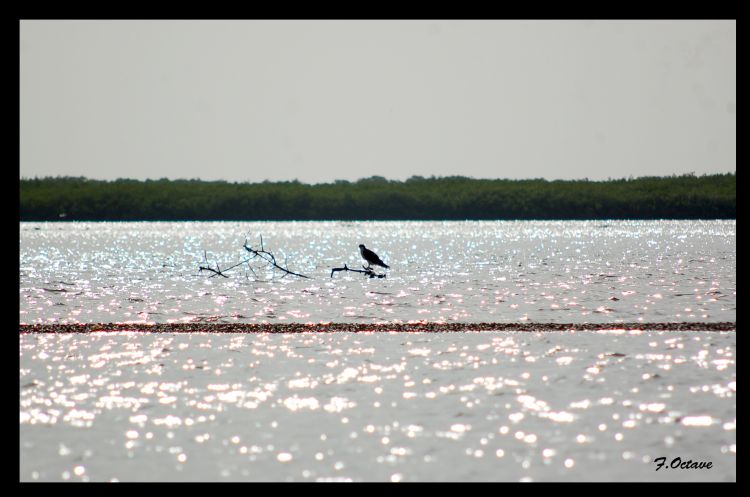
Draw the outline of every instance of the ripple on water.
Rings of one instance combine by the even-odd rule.
[[[653,459],[662,455],[713,461],[712,471],[678,473],[681,480],[736,480],[736,333],[664,332],[602,333],[545,333],[381,334],[319,333],[242,335],[117,333],[20,336],[20,467],[22,480],[123,481],[135,480],[412,481],[439,480],[664,480],[654,469]]]
[[[342,224],[337,222],[201,223],[20,223],[20,321],[28,323],[123,322],[282,322],[305,321],[393,322],[414,319],[453,322],[590,322],[735,321],[736,312],[736,221],[613,221],[600,230],[594,221],[537,221],[529,222],[375,222]],[[279,279],[257,267],[252,272],[241,266],[230,272],[231,278],[212,278],[198,272],[206,254],[210,262],[226,269],[242,260],[246,253],[241,247],[247,235],[263,234],[266,247],[288,257],[289,267],[313,277],[313,281],[290,277]],[[373,280],[354,273],[329,274],[332,267],[359,267],[358,243],[372,245],[392,266],[387,278]]]

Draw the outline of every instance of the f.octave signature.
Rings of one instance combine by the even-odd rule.
[[[657,465],[655,472],[663,468],[666,469],[670,468],[675,469],[712,469],[712,461],[694,461],[691,459],[683,461],[681,457],[675,457],[667,464],[667,457],[659,457],[653,460]]]

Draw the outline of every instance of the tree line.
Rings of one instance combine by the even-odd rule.
[[[395,181],[376,176],[352,182],[339,180],[332,183],[309,185],[297,181],[250,183],[192,180],[144,180],[120,179],[112,181],[93,180],[82,177],[46,177],[20,180],[20,221],[78,220],[106,221],[127,220],[452,220],[611,219],[736,219],[736,173],[697,176],[693,174],[665,177],[643,177],[600,181],[578,180],[493,180],[462,177],[412,177],[405,181]]]

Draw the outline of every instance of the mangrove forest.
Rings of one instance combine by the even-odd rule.
[[[395,181],[376,176],[352,182],[341,180],[324,184],[305,184],[297,181],[250,183],[192,180],[144,180],[120,179],[112,181],[94,180],[81,177],[46,177],[20,180],[20,221],[64,221],[251,220],[533,220],[620,219],[736,219],[736,173],[697,176],[693,174],[665,177],[642,177],[601,181],[579,180],[495,180],[460,177],[412,177],[404,181]]]

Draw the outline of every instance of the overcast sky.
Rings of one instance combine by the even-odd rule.
[[[736,21],[20,21],[20,177],[70,175],[101,179],[190,178],[236,181],[292,180],[314,183],[379,175],[394,179],[423,176],[461,175],[482,178],[600,179],[652,175],[724,173],[736,171]]]

